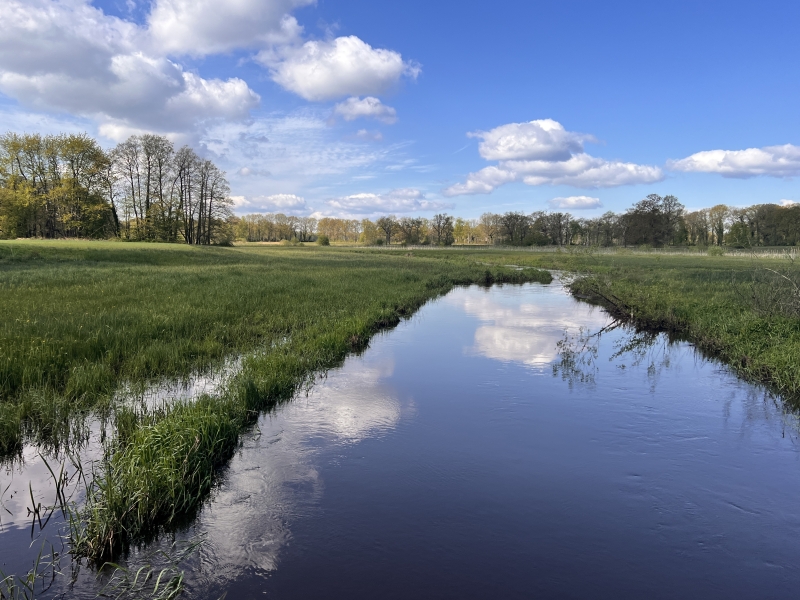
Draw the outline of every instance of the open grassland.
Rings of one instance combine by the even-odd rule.
[[[146,244],[29,241],[0,243],[0,448],[7,454],[15,452],[26,439],[41,443],[58,443],[76,411],[109,408],[119,431],[107,462],[89,490],[86,508],[73,522],[74,550],[96,558],[112,555],[133,539],[142,539],[193,511],[211,487],[215,467],[225,462],[235,448],[241,431],[255,421],[259,412],[289,397],[315,373],[335,366],[350,352],[364,349],[373,333],[394,325],[428,300],[459,284],[533,281],[550,282],[550,274],[535,270],[518,271],[479,264],[474,260],[443,255],[432,258],[354,250],[274,247],[207,248]],[[235,355],[245,355],[240,373],[220,395],[143,414],[112,405],[111,396],[122,383],[141,385],[162,377],[181,377]]]

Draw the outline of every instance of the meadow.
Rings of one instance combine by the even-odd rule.
[[[317,374],[340,363],[348,353],[363,350],[376,332],[395,325],[427,301],[450,290],[455,285],[552,280],[548,272],[485,266],[459,257],[420,257],[410,253],[379,254],[368,251],[322,249],[311,247],[243,247],[225,248],[109,242],[16,241],[0,243],[0,434],[0,451],[13,458],[25,442],[53,446],[74,443],[80,414],[104,414],[116,431],[104,469],[93,481],[84,511],[73,519],[73,551],[99,559],[115,554],[130,541],[151,535],[194,510],[213,484],[214,468],[224,462],[237,445],[239,434],[256,420],[258,413],[286,399]],[[113,394],[121,385],[142,387],[161,378],[180,378],[211,367],[232,356],[245,356],[240,372],[220,395],[143,412],[113,403]]]
[[[75,443],[81,414],[102,415],[112,425],[106,460],[90,484],[85,505],[72,513],[72,551],[101,561],[192,516],[213,485],[216,469],[230,458],[242,432],[255,423],[259,414],[286,400],[327,369],[337,366],[348,353],[364,351],[374,333],[397,324],[427,301],[458,285],[552,281],[546,268],[569,272],[573,292],[642,327],[667,331],[731,365],[743,377],[764,382],[793,404],[800,393],[800,323],[794,301],[796,275],[791,261],[720,256],[614,253],[568,250],[544,253],[503,250],[331,248],[246,245],[228,248],[114,242],[18,241],[0,243],[0,449],[10,459],[27,443],[54,446]],[[243,356],[240,370],[219,394],[139,411],[113,400],[119,386],[142,387],[165,378],[180,378],[221,365],[226,358]]]

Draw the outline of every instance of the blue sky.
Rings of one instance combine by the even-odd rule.
[[[133,133],[152,131],[195,146],[227,170],[238,212],[272,212],[359,217],[387,213],[428,215],[440,211],[475,218],[483,212],[530,211],[561,207],[584,216],[623,210],[649,193],[676,194],[688,208],[800,200],[797,178],[800,173],[797,26],[800,4],[787,2],[425,2],[414,0],[392,3],[357,0],[155,0],[151,2],[116,0],[0,0],[0,129],[20,131],[89,131],[109,147]]]

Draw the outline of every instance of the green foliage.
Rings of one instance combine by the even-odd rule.
[[[95,480],[89,494],[85,509],[85,528],[77,538],[80,542],[74,550],[78,553],[97,559],[112,558],[132,539],[144,539],[158,532],[158,527],[192,512],[210,489],[214,479],[214,469],[230,456],[237,444],[240,430],[247,416],[244,404],[205,397],[192,404],[176,405],[161,419],[134,429],[105,465],[105,470]]]
[[[62,135],[58,136],[22,135],[10,133],[0,136],[0,237],[72,237],[103,238],[116,234],[115,216],[104,196],[108,183],[109,158],[94,140],[85,135]]]
[[[317,239],[317,244],[321,246],[330,246],[330,239],[325,235],[319,235]]]
[[[729,232],[725,238],[725,244],[735,248],[745,248],[750,246],[750,232],[747,224],[740,222],[736,222],[732,224]]]

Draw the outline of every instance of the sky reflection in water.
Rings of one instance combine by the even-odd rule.
[[[640,340],[633,331],[613,328],[600,337],[591,336],[612,323],[602,310],[574,301],[557,284],[458,289],[375,341],[362,357],[353,357],[304,397],[262,419],[260,434],[250,437],[229,468],[217,493],[190,533],[207,532],[208,542],[191,565],[190,596],[211,599],[224,591],[236,598],[579,597],[783,597],[800,584],[800,484],[795,419],[757,388],[744,384],[718,365],[704,361],[686,344],[670,345],[662,335]]]
[[[426,306],[410,320],[375,338],[363,356],[352,356],[304,395],[260,419],[259,430],[247,435],[196,522],[176,537],[183,541],[205,535],[206,543],[186,563],[189,598],[274,598],[519,598],[542,597],[607,598],[736,598],[791,597],[800,587],[800,472],[796,419],[759,388],[740,382],[724,368],[701,359],[689,345],[615,326],[603,310],[575,301],[557,284],[460,289]],[[95,589],[85,573],[74,595],[92,598]]]

